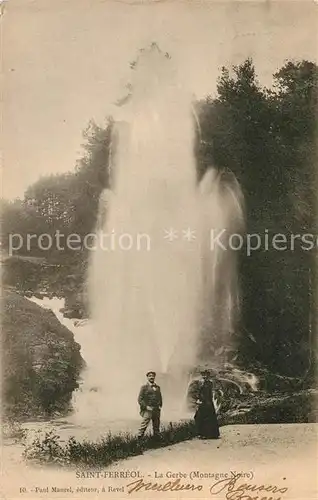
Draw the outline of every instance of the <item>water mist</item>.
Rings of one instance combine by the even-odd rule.
[[[91,350],[92,355],[84,377],[83,393],[89,391],[95,395],[95,408],[90,400],[92,411],[108,418],[129,418],[138,416],[137,398],[138,392],[148,370],[155,370],[164,395],[164,415],[182,413],[191,371],[200,360],[199,344],[205,335],[221,335],[224,342],[231,329],[237,306],[237,292],[235,258],[231,252],[219,248],[211,249],[211,229],[228,229],[240,223],[242,217],[240,191],[235,182],[223,182],[223,177],[211,168],[198,186],[194,151],[195,133],[192,100],[191,96],[179,83],[173,61],[153,44],[150,49],[142,51],[132,72],[131,95],[118,110],[113,130],[111,190],[106,190],[101,197],[99,210],[107,215],[97,230],[97,248],[92,252],[89,285],[92,321]]]

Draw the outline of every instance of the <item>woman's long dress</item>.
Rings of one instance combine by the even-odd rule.
[[[201,402],[195,414],[194,418],[198,436],[204,438],[216,439],[220,436],[218,423],[215,409],[213,401],[213,383],[210,381],[205,381],[201,384],[198,395],[198,398]]]

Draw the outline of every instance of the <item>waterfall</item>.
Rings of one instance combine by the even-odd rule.
[[[132,72],[131,94],[114,118],[111,188],[102,194],[96,247],[91,256],[89,287],[92,322],[91,339],[94,361],[88,367],[84,382],[86,390],[95,389],[98,411],[111,419],[138,415],[137,394],[148,370],[155,370],[165,397],[165,411],[181,412],[191,371],[204,355],[204,343],[209,335],[224,343],[231,332],[238,306],[236,258],[232,250],[219,248],[211,249],[211,230],[230,230],[241,225],[243,216],[240,190],[232,175],[230,179],[210,168],[198,185],[194,151],[195,135],[192,96],[179,82],[173,61],[153,44],[149,49],[142,51]]]

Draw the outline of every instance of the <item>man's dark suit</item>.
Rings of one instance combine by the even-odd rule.
[[[141,387],[138,398],[138,402],[140,406],[140,413],[142,417],[142,422],[138,433],[139,437],[143,436],[149,424],[150,420],[152,420],[153,430],[154,435],[159,433],[160,423],[160,412],[162,405],[162,397],[160,388],[157,384],[153,383],[154,384],[147,383]]]

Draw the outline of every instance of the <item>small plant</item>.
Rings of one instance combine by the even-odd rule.
[[[36,460],[41,462],[54,463],[67,463],[67,456],[63,447],[60,441],[60,436],[53,430],[43,432],[37,430],[37,437],[30,442],[24,444],[24,450],[23,454],[24,458],[32,460]]]
[[[26,429],[22,428],[20,422],[12,420],[5,420],[7,421],[3,422],[2,429],[2,434],[4,438],[8,438],[13,439],[17,442],[22,442],[26,437],[27,432]]]

